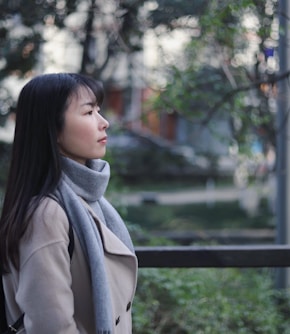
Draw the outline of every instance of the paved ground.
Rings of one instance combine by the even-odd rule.
[[[159,192],[141,192],[119,195],[118,198],[124,205],[131,205],[136,206],[145,202],[150,203],[173,205],[197,203],[206,203],[210,206],[217,202],[239,201],[241,207],[245,209],[250,215],[255,213],[258,207],[261,197],[269,196],[271,187],[264,185],[254,186],[241,189],[232,187],[220,188],[208,187],[204,189],[195,189],[183,191]],[[154,235],[165,237],[175,241],[183,245],[187,245],[199,241],[210,241],[214,240],[226,244],[248,244],[273,243],[275,236],[275,231],[271,228],[263,229],[237,230],[229,229],[224,230],[180,231],[163,231]]]
[[[120,199],[123,205],[139,205],[145,202],[154,202],[158,204],[163,204],[174,205],[196,203],[206,203],[210,204],[215,202],[226,201],[232,201],[239,200],[242,205],[251,207],[256,204],[261,196],[265,196],[268,194],[269,190],[267,186],[258,186],[241,189],[232,187],[222,188],[215,188],[211,186],[204,189],[195,189],[182,191],[160,192],[141,192],[126,194],[122,194]]]
[[[145,202],[150,203],[173,205],[197,203],[206,203],[210,206],[217,202],[239,201],[240,204],[250,215],[255,213],[261,198],[273,193],[273,189],[268,185],[261,185],[253,187],[248,187],[243,189],[231,187],[221,188],[208,187],[204,189],[195,189],[183,191],[159,192],[139,192],[135,193],[118,195],[118,199],[125,205],[131,205],[136,206]],[[199,241],[205,242],[214,240],[226,244],[249,244],[272,243],[275,238],[275,231],[271,228],[263,229],[242,229],[235,230],[231,229],[221,230],[183,231],[163,231],[159,234],[155,232],[155,235],[164,237],[175,241],[183,245],[187,245]]]

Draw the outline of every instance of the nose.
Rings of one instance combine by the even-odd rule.
[[[98,114],[100,118],[100,125],[101,129],[105,129],[109,128],[110,123],[109,125],[109,123],[102,115]]]

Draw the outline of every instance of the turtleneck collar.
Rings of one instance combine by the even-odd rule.
[[[110,168],[109,164],[105,161],[100,159],[92,160],[88,161],[87,165],[83,165],[69,158],[62,156],[61,159],[63,174],[64,179],[73,190],[76,194],[80,196],[89,202],[93,202],[99,200],[104,194],[107,188],[110,176]]]

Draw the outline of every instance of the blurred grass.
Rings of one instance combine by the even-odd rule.
[[[266,199],[262,199],[258,208],[254,214],[250,215],[243,209],[237,201],[224,203],[218,202],[211,206],[205,204],[165,205],[144,204],[139,206],[128,206],[122,213],[123,219],[132,224],[136,224],[146,231],[163,230],[179,231],[209,229],[218,229],[265,228],[273,227],[274,218],[268,207]]]

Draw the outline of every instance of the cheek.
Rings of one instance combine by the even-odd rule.
[[[92,136],[93,132],[90,126],[86,125],[79,125],[75,127],[74,127],[70,133],[70,135],[71,139],[76,140],[89,140]]]
[[[80,124],[67,124],[67,125],[60,135],[58,139],[58,142],[60,146],[64,149],[71,149],[69,150],[76,148],[84,143],[89,142],[92,137],[92,130],[87,126]]]
[[[68,135],[71,139],[80,140],[88,140],[94,136],[95,134],[95,127],[94,127],[92,122],[86,122],[82,121],[82,122],[73,123],[68,129]]]

